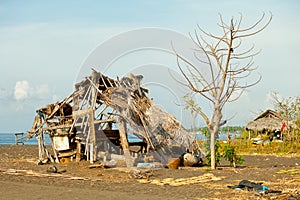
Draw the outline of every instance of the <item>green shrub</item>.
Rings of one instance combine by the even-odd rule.
[[[216,165],[220,165],[221,158],[220,149],[219,151],[220,147],[220,143],[218,142],[217,141],[215,145],[216,159]],[[209,165],[211,165],[211,152],[208,152],[207,156],[206,154],[206,163]]]
[[[241,164],[245,161],[244,160],[243,156],[239,155],[236,154],[235,146],[233,146],[229,144],[225,145],[223,150],[222,153],[222,157],[226,159],[228,161],[229,161],[231,166],[236,167],[236,164]]]

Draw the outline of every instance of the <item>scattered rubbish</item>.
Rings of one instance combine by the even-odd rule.
[[[194,155],[190,153],[185,153],[182,157],[183,161],[183,165],[186,166],[190,167],[200,165],[198,164],[202,164],[202,160],[198,155]]]
[[[47,168],[47,172],[52,173],[57,173],[57,169],[56,166],[52,165],[54,166],[50,166]]]
[[[168,161],[168,168],[171,169],[178,169],[181,163],[181,159],[179,158],[170,158]]]
[[[270,189],[266,186],[261,183],[257,183],[246,180],[242,180],[238,185],[234,186],[226,186],[229,188],[237,190],[244,190],[253,191],[257,192],[258,195],[266,195],[270,196],[270,195],[275,198],[278,199],[278,198],[288,200],[293,200],[289,198],[291,194],[291,192],[288,192],[288,194],[284,194],[285,192],[278,190],[272,190]],[[276,196],[274,196],[275,194]]]
[[[149,168],[142,168],[136,169],[138,168],[134,168],[129,171],[128,175],[130,178],[139,179],[147,179],[145,180],[149,181],[149,178],[154,175],[154,173],[153,169]]]
[[[50,160],[49,159],[46,159],[42,160],[38,160],[37,165],[42,165],[51,163],[50,162]]]
[[[103,161],[104,168],[113,168],[117,166],[118,162],[119,161],[117,161],[113,159],[109,161]]]
[[[61,158],[59,161],[60,164],[68,164],[70,161],[70,159],[68,158]]]
[[[238,185],[234,186],[226,186],[229,188],[237,190],[243,190],[245,189],[249,191],[252,190],[256,191],[260,193],[261,192],[265,192],[263,191],[269,190],[269,188],[263,185],[261,184],[263,183],[257,183],[246,180],[242,180]]]
[[[90,165],[89,166],[90,169],[97,168],[104,168],[104,166],[101,162],[100,164],[96,164]]]
[[[90,170],[91,169],[96,168],[100,168],[104,169],[109,168],[113,168],[117,166],[117,161],[113,160],[109,160],[111,161],[104,161],[98,164],[95,164],[89,165]]]
[[[137,167],[150,167],[155,168],[156,167],[155,164],[151,163],[137,163]]]

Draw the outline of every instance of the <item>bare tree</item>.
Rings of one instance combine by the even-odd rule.
[[[300,127],[299,125],[300,123],[300,97],[283,97],[278,94],[279,93],[273,92],[272,91],[271,96],[272,100],[271,100],[275,110],[277,112],[287,120],[287,125],[286,123],[288,138],[291,139],[291,134],[290,136],[291,131],[290,129],[290,125],[294,124]]]
[[[199,25],[193,34],[189,34],[196,47],[194,51],[194,57],[197,61],[196,64],[178,53],[174,50],[177,56],[177,64],[186,81],[184,84],[190,88],[192,96],[197,95],[209,101],[213,109],[210,116],[197,106],[193,100],[186,101],[187,104],[204,119],[210,133],[211,168],[216,169],[215,144],[217,135],[221,126],[225,124],[226,120],[222,122],[224,105],[228,102],[236,101],[241,95],[245,89],[257,84],[261,80],[261,76],[251,83],[246,82],[247,79],[255,69],[253,59],[260,51],[255,51],[254,44],[246,47],[243,42],[243,39],[257,34],[265,29],[270,23],[272,19],[272,14],[267,18],[264,13],[262,17],[249,27],[242,28],[242,22],[243,18],[241,14],[238,20],[231,18],[230,23],[226,24],[220,14],[220,24],[218,24],[221,30],[221,35],[212,34],[202,29]]]
[[[271,100],[275,110],[277,112],[284,117],[289,121],[294,121],[300,118],[300,97],[283,97],[278,94],[279,93],[273,92],[271,94],[272,100]]]

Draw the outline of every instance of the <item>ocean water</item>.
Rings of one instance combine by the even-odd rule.
[[[14,145],[16,143],[15,140],[15,134],[13,133],[0,133],[0,145]],[[33,137],[29,139],[24,139],[24,145],[37,145],[38,143],[38,142],[35,137]],[[130,134],[129,133],[128,138],[129,142],[141,142],[143,141],[134,135]],[[45,137],[45,144],[47,145],[51,145],[49,135],[46,134]],[[18,144],[21,145],[21,143]],[[20,139],[20,136],[19,137]]]
[[[217,139],[221,141],[224,141],[228,139],[227,133],[219,133]],[[207,139],[204,134],[196,133],[195,135],[197,140],[207,140]],[[241,135],[241,133],[237,132],[238,133],[233,134],[235,133],[229,133],[229,135],[231,139],[235,139]]]
[[[15,143],[15,134],[13,133],[0,133],[0,145],[14,145]],[[38,142],[35,137],[30,138],[32,139],[24,139],[24,144],[27,145],[37,145],[38,143]],[[129,142],[141,142],[142,140],[132,134],[128,134],[128,138]],[[196,133],[195,136],[197,140],[206,140],[207,138],[202,134]],[[227,140],[227,134],[223,133],[220,133],[218,139],[221,140]],[[51,145],[49,135],[46,134],[45,137],[45,144],[47,145]],[[230,134],[231,138],[235,140],[234,135],[234,134]],[[239,133],[238,132],[235,136],[237,137],[241,134]]]
[[[15,134],[13,133],[0,133],[0,145],[14,145],[16,143],[15,140]],[[27,145],[37,145],[38,143],[38,142],[35,137],[30,138],[32,139],[24,139],[24,144]],[[46,135],[45,138],[45,143],[46,145],[50,145],[50,139],[48,135]],[[20,142],[19,145],[22,145]],[[20,136],[19,137],[20,139]]]
[[[14,145],[15,143],[15,134],[13,133],[0,133],[0,145]],[[35,137],[30,138],[32,139],[24,139],[24,144],[27,145],[37,145],[38,143],[38,142]],[[129,142],[141,142],[142,140],[135,136],[136,135],[129,134],[128,137]],[[49,135],[46,134],[45,137],[45,144],[47,145],[51,145]],[[22,144],[20,143],[19,143],[20,145]],[[20,136],[19,137],[20,139]]]

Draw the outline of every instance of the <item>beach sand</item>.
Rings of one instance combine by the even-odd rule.
[[[88,161],[75,162],[71,162],[67,164],[55,164],[59,173],[48,173],[47,170],[51,164],[41,165],[36,165],[36,160],[38,156],[38,150],[37,146],[25,145],[0,146],[0,189],[1,199],[283,199],[292,195],[300,197],[298,193],[300,190],[300,157],[255,156],[245,155],[245,163],[237,168],[230,168],[227,163],[223,161],[216,171],[208,171],[208,167],[186,168],[182,168],[177,170],[165,169],[160,169],[154,170],[153,174],[148,181],[144,180],[141,184],[138,179],[134,179],[129,177],[125,169],[108,169],[96,168],[90,169]],[[260,195],[253,191],[239,191],[227,188],[228,185],[237,185],[240,181],[245,179],[256,182],[261,182],[270,189],[283,191],[284,194],[268,194]],[[174,186],[165,182],[167,180],[169,181],[175,178],[177,182],[185,183],[178,186]],[[294,170],[295,174],[287,173],[279,174],[278,172],[283,170]],[[195,180],[197,176],[200,183],[191,183],[185,180]],[[216,180],[207,179],[201,181],[203,177],[212,177]]]

